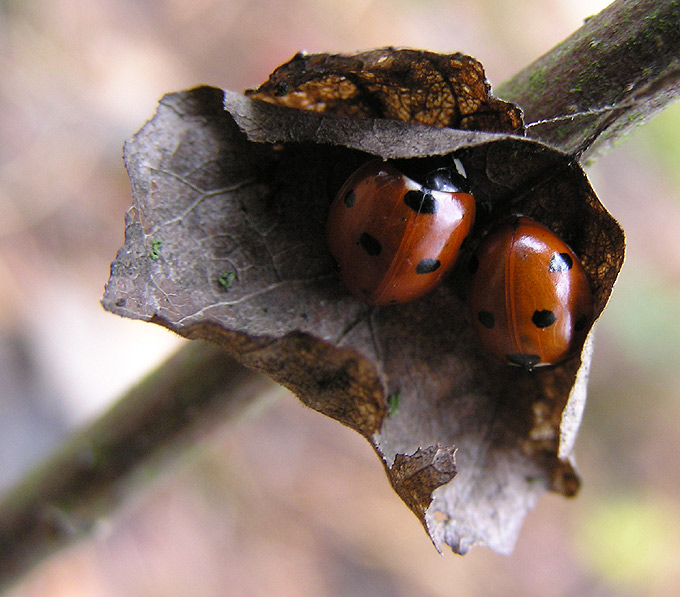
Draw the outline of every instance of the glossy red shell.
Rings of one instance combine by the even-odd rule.
[[[470,193],[429,190],[404,175],[391,164],[380,161],[371,161],[360,168],[346,181],[331,205],[328,219],[327,232],[329,248],[339,266],[341,279],[349,291],[361,301],[374,305],[384,305],[412,301],[432,290],[456,261],[463,241],[467,236],[474,222],[475,202]]]
[[[486,350],[502,361],[529,369],[559,363],[580,350],[593,320],[594,305],[587,275],[575,253],[558,237],[546,227],[526,217],[514,216],[492,231],[482,242],[473,260],[477,267],[469,291],[469,301],[474,325]]]

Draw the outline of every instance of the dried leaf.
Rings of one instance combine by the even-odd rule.
[[[419,50],[386,47],[351,55],[312,54],[299,53],[272,73],[269,79],[256,90],[248,90],[248,96],[282,106],[359,118],[384,118],[434,126],[493,132],[521,133],[523,129],[522,112],[516,105],[492,97],[482,64],[472,57],[460,53],[442,54]]]
[[[582,259],[592,280],[599,314],[607,301],[623,258],[623,237],[619,227],[598,201],[581,169],[566,156],[541,144],[514,136],[438,128],[389,120],[354,119],[285,108],[208,87],[165,96],[155,116],[126,144],[125,157],[133,188],[133,205],[127,216],[125,244],[114,261],[103,301],[104,307],[120,315],[157,322],[187,337],[209,339],[226,347],[235,357],[292,389],[305,403],[364,434],[381,457],[395,490],[422,521],[438,548],[445,542],[462,554],[473,544],[485,544],[500,552],[510,552],[524,516],[546,488],[573,496],[580,483],[569,458],[585,397],[589,350],[561,365],[532,373],[487,359],[472,330],[465,301],[464,262],[433,293],[411,304],[373,309],[353,299],[340,283],[324,240],[326,209],[343,181],[369,154],[417,163],[458,151],[465,163],[482,216],[473,244],[496,218],[515,210],[533,216],[560,233]]]

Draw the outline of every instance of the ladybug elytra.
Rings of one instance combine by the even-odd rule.
[[[361,167],[345,182],[330,207],[327,230],[329,248],[339,266],[341,279],[349,291],[360,300],[372,305],[385,305],[412,301],[432,290],[456,261],[462,244],[474,223],[475,205],[473,197],[467,190],[462,165],[455,160],[456,171],[445,167],[431,172],[422,185],[405,175],[389,163],[374,159]]]
[[[474,324],[484,348],[501,361],[529,369],[556,364],[575,354],[581,347],[593,320],[594,304],[587,275],[573,250],[545,226],[524,216],[513,216],[503,222],[484,238],[473,259],[474,271],[468,298]]]

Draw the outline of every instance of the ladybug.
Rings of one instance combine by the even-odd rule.
[[[391,164],[373,159],[355,171],[344,184],[331,204],[327,226],[328,245],[339,267],[341,279],[349,291],[360,300],[371,305],[385,305],[412,301],[432,290],[456,261],[461,247],[474,222],[475,204],[473,197],[469,192],[462,164],[456,159],[450,168],[439,168],[429,173],[422,184],[406,176]]]
[[[471,262],[474,271],[468,296],[473,322],[482,344],[487,351],[505,363],[522,366],[529,371],[537,367],[557,364],[576,353],[581,347],[593,320],[594,304],[587,274],[573,250],[546,227],[525,216],[513,216],[504,221],[484,238]]]

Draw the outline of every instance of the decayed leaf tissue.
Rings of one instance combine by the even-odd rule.
[[[127,215],[125,244],[114,261],[102,304],[118,315],[159,323],[189,338],[204,338],[220,344],[244,364],[264,372],[293,391],[307,405],[360,432],[374,447],[396,492],[423,523],[438,549],[447,544],[461,555],[478,543],[503,553],[511,551],[526,513],[546,489],[574,496],[580,482],[570,457],[584,402],[590,355],[590,335],[581,352],[558,365],[530,371],[496,361],[485,352],[473,329],[466,301],[470,257],[487,230],[509,214],[521,213],[540,221],[566,242],[578,256],[590,281],[596,318],[604,308],[623,259],[623,233],[598,200],[580,166],[563,153],[524,137],[521,109],[492,96],[480,62],[468,56],[386,48],[349,56],[299,54],[275,71],[259,89],[242,94],[205,87],[164,96],[155,115],[125,146],[125,159],[133,190],[133,204]],[[364,162],[379,158],[413,171],[426,171],[453,160],[461,161],[478,208],[475,225],[452,271],[429,294],[412,302],[375,308],[356,299],[343,287],[326,241],[326,222],[331,202],[347,178]]]

